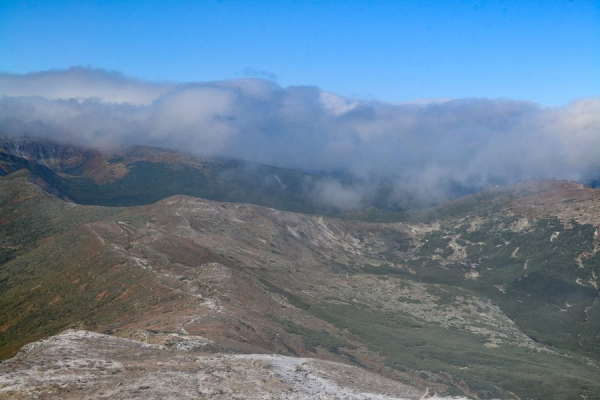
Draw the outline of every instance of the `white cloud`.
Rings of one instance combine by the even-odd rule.
[[[97,98],[109,103],[129,103],[139,105],[149,105],[153,101],[173,88],[174,84],[164,83],[151,83],[124,76],[116,72],[110,72],[98,69],[74,67],[63,71],[47,71],[22,75],[16,74],[6,74],[0,73],[0,94],[8,96],[39,96],[49,99],[80,99]]]
[[[0,133],[16,135],[27,134],[100,146],[119,144],[140,144],[164,146],[202,154],[223,155],[281,166],[312,171],[323,170],[348,172],[359,178],[382,180],[393,183],[399,197],[408,190],[424,198],[442,197],[455,185],[479,188],[495,183],[509,183],[527,179],[557,177],[583,180],[600,175],[600,97],[583,99],[559,108],[542,107],[534,103],[508,100],[473,99],[433,101],[397,104],[349,99],[311,87],[280,87],[270,81],[259,79],[239,79],[227,81],[179,84],[146,82],[95,69],[74,68],[64,71],[53,71],[22,75],[0,74]],[[341,186],[328,185],[323,192],[323,201],[342,201],[348,205],[357,204],[358,198]]]

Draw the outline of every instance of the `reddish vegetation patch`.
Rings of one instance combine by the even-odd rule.
[[[547,211],[548,207],[557,206],[567,203],[578,203],[596,199],[600,199],[600,191],[594,189],[578,183],[567,181],[545,181],[525,185],[522,191],[517,191],[520,197],[507,203],[503,208],[512,210],[527,217],[537,217],[544,214]]]
[[[62,298],[60,294],[58,294],[47,304],[52,305],[53,305],[59,302]]]
[[[54,241],[54,235],[50,236],[40,239],[38,243],[40,244],[38,245],[45,245],[49,244],[49,243]]]
[[[529,193],[522,197],[508,204],[514,206],[533,205],[546,205],[562,203],[570,201],[582,201],[591,199],[598,196],[594,189],[586,187],[583,185],[567,181],[552,181],[548,182],[540,182],[532,184],[528,188]]]
[[[122,163],[109,164],[104,156],[99,155],[85,162],[84,163],[84,169],[83,176],[88,177],[100,184],[112,182],[125,176],[129,171],[127,167]]]
[[[159,149],[150,147],[141,146],[130,150],[123,162],[127,165],[136,162],[143,161],[155,163],[168,163],[171,169],[178,170],[182,169],[182,166],[187,166],[199,170],[208,178],[210,175],[209,171],[205,168],[201,159],[191,156],[184,155],[176,152],[163,149]]]
[[[475,204],[476,210],[480,212],[488,210],[492,211],[505,210],[512,211],[527,217],[536,218],[546,213],[549,208],[566,204],[584,202],[596,199],[600,201],[600,191],[582,184],[565,180],[551,180],[526,183],[508,187],[495,187],[476,194],[459,199],[440,207],[441,210],[448,209],[465,204]]]
[[[209,250],[184,239],[172,237],[169,241],[159,241],[152,243],[151,248],[169,258],[171,262],[176,262],[184,265],[195,266],[211,262],[219,262],[225,264],[226,262]]]
[[[11,320],[4,324],[0,326],[0,332],[5,332],[14,325],[20,321],[23,317],[18,317],[16,318]]]
[[[139,286],[139,284],[134,284],[126,289],[123,293],[116,298],[115,301],[124,299]]]
[[[108,292],[109,291],[105,290],[101,292],[96,296],[96,301],[100,301],[103,300]]]
[[[117,264],[113,266],[107,271],[107,275],[111,277],[115,277],[119,275],[125,271],[127,267],[125,264]]]

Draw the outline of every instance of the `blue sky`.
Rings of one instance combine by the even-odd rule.
[[[227,79],[250,75],[273,79],[280,85],[313,85],[345,96],[390,101],[408,101],[421,98],[460,98],[481,97],[531,100],[546,105],[563,105],[575,99],[600,94],[600,0],[531,1],[197,1],[4,1],[0,3],[0,71],[15,73],[67,68],[76,65],[98,67],[149,80],[186,82]]]

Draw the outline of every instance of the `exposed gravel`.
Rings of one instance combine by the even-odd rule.
[[[420,390],[347,365],[319,360],[260,354],[237,355],[227,354],[208,354],[169,350],[164,347],[113,336],[78,330],[68,330],[58,335],[24,346],[17,356],[0,364],[0,399],[196,399],[200,398],[223,399],[363,399],[383,400],[396,399],[421,399],[426,394]]]

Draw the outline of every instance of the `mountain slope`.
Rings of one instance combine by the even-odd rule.
[[[343,364],[303,358],[257,354],[238,355],[226,354],[199,355],[187,350],[174,352],[164,347],[90,332],[70,330],[54,337],[26,346],[17,357],[0,366],[0,398],[30,398],[42,396],[47,399],[81,398],[92,399],[191,399],[301,399],[330,398],[388,400],[418,400],[424,395],[422,391]]]
[[[320,358],[357,365],[393,379],[440,394],[487,398],[600,398],[597,281],[599,264],[597,227],[600,223],[599,192],[580,185],[560,181],[493,190],[450,204],[427,222],[380,224],[297,214],[244,204],[220,203],[177,195],[147,206],[120,208],[76,205],[56,198],[30,181],[28,173],[21,171],[0,178],[0,239],[5,261],[0,266],[0,349],[5,357],[14,354],[20,345],[56,333],[69,326],[138,339],[175,349],[191,342],[202,351],[230,351],[241,353],[279,352],[286,355]]]
[[[51,192],[80,204],[111,206],[128,206],[149,204],[173,195],[187,195],[220,201],[252,203],[285,210],[325,214],[340,212],[336,207],[314,199],[317,186],[325,177],[271,166],[231,160],[203,159],[159,148],[145,147],[133,147],[112,151],[101,152],[76,146],[25,138],[0,138],[0,176],[19,169],[28,169]]]

